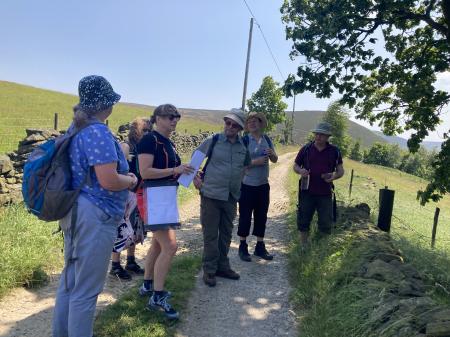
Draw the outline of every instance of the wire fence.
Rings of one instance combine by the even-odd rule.
[[[433,227],[436,210],[436,204],[430,203],[425,206],[421,206],[416,198],[416,191],[417,185],[412,186],[396,186],[391,188],[395,190],[394,202],[391,226],[391,232],[399,235],[407,239],[413,238],[421,242],[422,245],[431,246],[433,241]],[[368,172],[354,172],[355,176],[352,182],[350,181],[350,174],[347,181],[340,183],[337,190],[338,199],[342,201],[347,205],[353,205],[361,203],[367,203],[371,209],[374,217],[378,215],[380,210],[379,197],[379,191],[386,186],[380,183],[380,179],[375,179],[370,177]],[[446,200],[438,205],[440,209],[437,225],[435,240],[437,248],[446,251],[450,254],[450,203]],[[394,177],[386,177],[392,184]],[[350,196],[350,182],[352,185]]]

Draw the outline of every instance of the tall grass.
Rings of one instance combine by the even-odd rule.
[[[304,253],[298,247],[296,223],[297,184],[298,176],[291,172],[286,185],[290,195],[291,205],[288,219],[293,238],[290,248],[291,280],[293,287],[292,298],[296,313],[301,317],[300,332],[301,337],[339,337],[343,336],[366,337],[372,336],[370,328],[367,324],[368,313],[376,306],[381,294],[389,291],[389,284],[382,282],[365,280],[354,276],[359,269],[365,256],[372,254],[375,248],[372,241],[364,237],[362,233],[338,230],[333,235],[320,239],[313,233],[311,249]],[[405,260],[418,269],[428,286],[428,295],[444,304],[450,304],[450,297],[447,291],[450,289],[449,248],[444,242],[450,235],[450,229],[443,225],[438,232],[438,244],[434,250],[430,248],[431,227],[435,205],[420,206],[415,198],[417,189],[426,184],[423,180],[396,170],[345,160],[346,176],[336,182],[337,198],[347,204],[368,203],[372,209],[372,218],[376,222],[378,211],[378,189],[387,186],[395,190],[394,218],[391,230],[391,237],[400,249]],[[439,205],[442,209],[443,219],[447,219],[449,210],[449,198],[445,197]],[[347,196],[351,168],[355,170],[354,186],[351,199]]]
[[[94,330],[96,336],[103,337],[111,336],[140,337],[155,336],[159,337],[174,336],[175,328],[177,322],[172,322],[167,320],[162,313],[144,310],[148,301],[148,297],[140,297],[137,293],[137,288],[132,288],[116,302],[101,312],[96,320]],[[170,302],[183,316],[183,312],[186,307],[189,295],[195,284],[195,275],[197,274],[201,264],[201,258],[198,256],[176,256],[172,265],[166,281],[166,287],[174,294]]]
[[[63,256],[62,254],[63,242],[61,235],[52,235],[52,233],[57,227],[57,223],[47,223],[37,220],[37,218],[30,214],[20,205],[14,205],[2,209],[0,208],[0,282],[0,297],[4,295],[9,289],[16,287],[25,286],[32,287],[40,284],[47,279],[47,274],[60,269],[63,263]]]
[[[0,252],[0,298],[6,294],[10,289],[23,286],[32,287],[40,286],[46,282],[49,274],[60,271],[63,266],[63,241],[61,233],[51,234],[59,228],[57,222],[48,223],[41,221],[26,211],[22,204],[0,208]],[[181,206],[197,193],[192,184],[189,188],[180,187],[178,197]]]

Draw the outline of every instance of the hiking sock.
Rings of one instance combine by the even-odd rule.
[[[153,288],[153,280],[149,279],[151,280],[148,280],[144,279],[143,284],[146,289],[149,290]]]
[[[127,264],[134,264],[136,263],[135,258],[135,256],[133,255],[131,256],[127,256]]]
[[[165,293],[164,291],[154,291],[154,296],[155,300],[157,300],[162,297]]]
[[[112,269],[120,269],[121,267],[120,260],[119,262],[115,262],[113,260],[111,265]]]

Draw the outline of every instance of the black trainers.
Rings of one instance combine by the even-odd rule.
[[[229,270],[217,270],[215,276],[229,279],[234,280],[238,280],[240,277],[240,275],[231,269],[227,269]]]
[[[251,262],[251,257],[248,251],[248,246],[246,242],[242,241],[241,242],[239,246],[239,256],[242,261]]]
[[[273,260],[273,255],[269,254],[265,247],[265,246],[264,242],[260,241],[256,244],[255,248],[254,255],[259,257],[265,260]]]
[[[203,279],[204,283],[210,287],[212,287],[216,286],[216,281],[215,274],[213,273],[205,273],[204,271],[203,275]]]
[[[149,310],[153,310],[164,311],[165,314],[168,319],[173,320],[174,320],[179,318],[179,313],[168,303],[168,299],[169,297],[167,293],[163,293],[163,295],[157,297],[155,293],[154,292],[152,296],[151,296],[149,301],[147,307]]]
[[[128,271],[132,272],[139,275],[143,275],[144,273],[144,269],[139,266],[136,262],[131,262],[133,263],[128,263],[125,265],[125,269]]]
[[[120,265],[118,266],[116,266],[112,267],[109,273],[109,274],[118,278],[122,280],[131,280],[132,278],[130,274]]]

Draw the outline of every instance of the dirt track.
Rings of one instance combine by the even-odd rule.
[[[288,199],[284,186],[288,170],[292,167],[293,154],[280,156],[279,164],[271,169],[271,201],[266,237],[266,244],[269,251],[275,254],[275,260],[267,262],[254,257],[251,263],[241,262],[237,256],[238,237],[234,237],[230,253],[232,267],[241,274],[241,279],[237,281],[219,279],[216,288],[208,288],[201,281],[201,272],[197,278],[197,284],[189,303],[189,310],[182,318],[177,336],[199,337],[204,336],[236,337],[241,336],[296,336],[295,320],[288,302],[290,288],[287,277],[287,259],[286,255],[287,233],[286,215]],[[18,288],[0,301],[0,337],[18,337],[31,336],[40,337],[51,336],[51,321],[55,293],[60,275],[53,275],[48,285],[34,291]],[[183,229],[177,233],[179,248],[178,254],[182,254],[188,250],[201,251],[202,244],[201,229],[199,222],[199,201],[197,196],[182,207],[181,216],[184,223]],[[97,308],[99,310],[112,303],[125,291],[138,282],[121,282],[108,276],[104,291],[99,297]],[[136,251],[137,258],[142,259],[148,247],[148,241],[143,246],[139,245]],[[255,239],[251,238],[249,248],[253,249]]]

